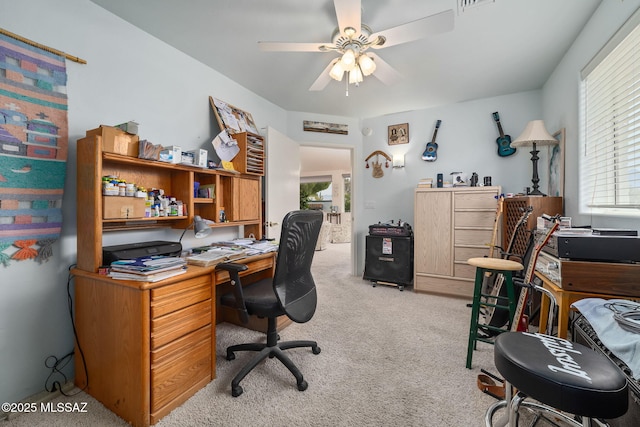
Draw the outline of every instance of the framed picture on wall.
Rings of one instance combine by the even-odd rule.
[[[553,134],[554,138],[558,139],[558,144],[549,146],[549,165],[548,169],[549,173],[548,182],[548,196],[558,196],[562,197],[564,192],[564,179],[565,157],[565,128],[563,128]]]
[[[388,145],[404,144],[409,142],[409,127],[407,122],[403,124],[399,124],[393,125],[388,126]]]

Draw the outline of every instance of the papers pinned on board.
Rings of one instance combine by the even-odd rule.
[[[236,140],[230,137],[226,130],[223,130],[213,139],[211,143],[217,155],[222,161],[231,162],[234,157],[239,153],[240,149]]]

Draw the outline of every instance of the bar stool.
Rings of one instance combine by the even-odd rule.
[[[509,330],[487,325],[480,325],[479,321],[480,311],[481,307],[489,307],[505,309],[509,311],[509,319],[508,326],[510,326],[514,315],[516,302],[513,283],[513,272],[525,269],[522,264],[514,261],[497,258],[478,257],[468,259],[467,263],[472,266],[476,266],[476,272],[472,308],[466,364],[466,368],[471,369],[473,352],[476,348],[477,341],[493,344],[493,340],[478,336],[478,331],[479,327],[485,328],[499,333]],[[502,274],[504,277],[504,284],[507,290],[507,300],[506,305],[500,301],[502,298],[498,295],[494,295],[483,293],[483,285],[484,279],[487,273]]]
[[[508,426],[515,427],[518,423],[518,411],[521,406],[552,413],[572,425],[589,427],[592,418],[612,419],[624,415],[628,408],[628,387],[626,378],[620,369],[605,356],[585,346],[562,339],[539,333],[517,332],[510,332],[499,335],[495,340],[494,353],[495,366],[505,380],[506,399],[498,402],[489,407],[485,415],[485,426],[493,427],[493,417],[496,410],[506,406],[508,414]],[[569,414],[582,418],[581,422],[573,418]],[[519,391],[513,396],[512,386]],[[503,417],[500,424],[505,426]],[[528,398],[536,400],[524,401]]]

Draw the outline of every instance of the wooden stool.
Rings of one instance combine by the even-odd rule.
[[[466,364],[466,368],[471,369],[473,351],[475,350],[477,341],[487,342],[493,344],[492,340],[478,336],[480,309],[482,307],[489,307],[507,309],[509,313],[508,329],[503,329],[486,325],[480,325],[484,328],[487,328],[499,333],[508,330],[513,320],[516,302],[513,283],[513,272],[525,269],[522,264],[514,261],[497,258],[479,257],[468,259],[467,263],[472,266],[476,266],[476,272],[472,308]],[[484,294],[482,289],[484,280],[487,273],[502,274],[504,277],[504,286],[506,286],[508,300],[507,305],[499,303],[499,295]]]

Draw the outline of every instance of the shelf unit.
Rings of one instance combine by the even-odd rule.
[[[232,161],[235,170],[244,174],[255,175],[264,176],[264,163],[265,159],[264,150],[264,140],[261,136],[246,132],[242,132],[231,135],[237,141],[240,151]]]
[[[248,174],[236,173],[220,170],[212,170],[136,158],[114,153],[104,152],[101,135],[92,135],[78,140],[77,149],[77,159],[78,163],[77,180],[78,268],[87,271],[96,272],[102,264],[102,232],[147,228],[167,227],[185,229],[191,224],[195,214],[215,222],[211,227],[231,227],[244,226],[244,237],[251,235],[258,239],[262,237],[262,212],[261,208],[262,186],[261,173]],[[163,188],[166,194],[182,201],[187,212],[182,216],[123,219],[103,219],[103,199],[101,178],[106,175],[113,175],[149,189],[154,188]],[[194,181],[204,184],[215,184],[215,197],[202,199],[194,196]],[[227,222],[219,222],[221,209],[225,211]]]

